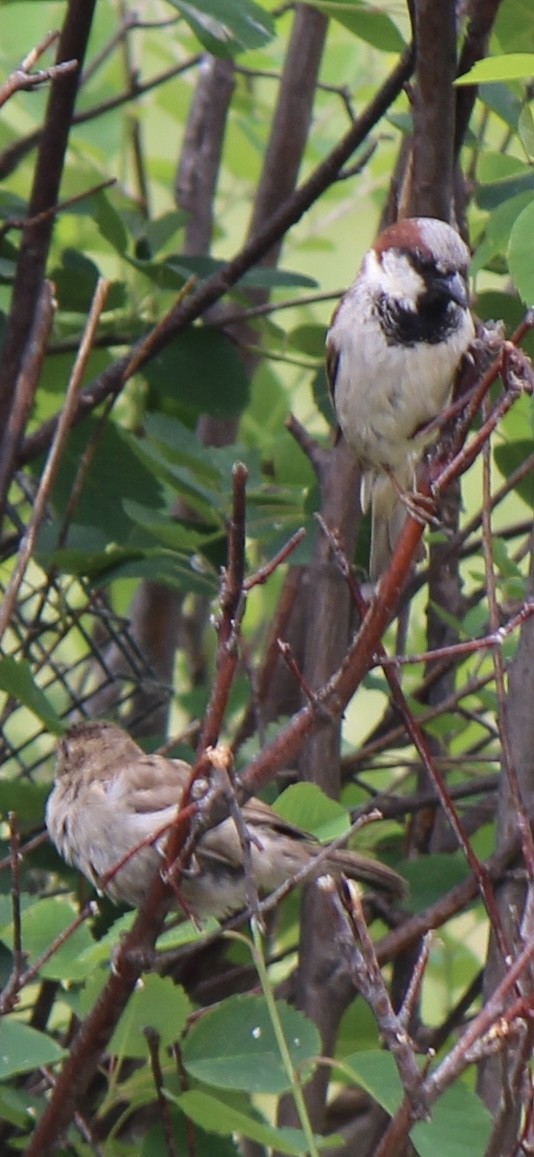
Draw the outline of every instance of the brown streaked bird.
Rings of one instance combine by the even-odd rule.
[[[137,907],[142,904],[161,862],[167,836],[166,825],[171,825],[192,770],[187,762],[146,754],[124,730],[111,723],[98,721],[75,724],[58,743],[56,780],[46,808],[46,824],[51,839],[66,862],[75,865],[97,887],[110,870],[141,842],[154,835],[154,841],[133,854],[104,886],[111,899]],[[222,918],[245,907],[247,901],[242,848],[234,821],[229,817],[201,836],[189,865],[180,878],[180,893],[193,914],[200,917],[211,915]],[[254,797],[243,806],[242,814],[251,836],[250,850],[256,885],[260,894],[270,893],[312,860],[322,848],[313,838],[280,818],[270,807]],[[395,871],[357,852],[333,849],[331,855],[321,862],[315,874],[344,874],[400,899],[406,892],[405,882]]]
[[[333,316],[327,336],[327,368],[336,416],[346,440],[354,450],[362,467],[361,507],[372,511],[370,578],[377,581],[388,565],[407,513],[398,494],[414,489],[416,467],[432,435],[425,429],[445,408],[459,363],[474,336],[474,323],[468,307],[467,273],[470,256],[467,246],[451,226],[434,218],[406,218],[386,229],[364,257],[356,279],[341,300]]]

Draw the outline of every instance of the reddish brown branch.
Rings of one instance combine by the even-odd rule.
[[[401,687],[397,672],[391,667],[385,664],[384,671],[391,693],[393,702],[402,720],[407,733],[417,750],[428,778],[434,787],[439,801],[471,869],[477,879],[480,891],[498,937],[503,958],[509,951],[501,924],[491,884],[472,848],[443,776],[434,758],[429,742],[409,707]],[[360,614],[364,615],[369,611],[352,576],[350,566],[336,536],[332,534],[320,518],[323,530],[331,543],[334,552]],[[378,661],[387,656],[384,647],[380,642],[375,651]],[[390,567],[394,569],[396,552]]]
[[[238,635],[244,608],[243,588],[245,561],[245,494],[247,471],[243,464],[237,463],[233,469],[233,508],[228,530],[228,565],[223,576],[221,599],[221,615],[217,625],[218,641],[216,674],[198,747],[199,757],[209,747],[214,747],[218,739],[238,661]]]
[[[261,567],[244,581],[243,586],[244,591],[248,592],[256,586],[265,584],[278,567],[282,565],[299,546],[306,534],[305,528],[300,528],[291,537],[288,541],[270,561]]]

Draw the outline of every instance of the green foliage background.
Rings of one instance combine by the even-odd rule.
[[[332,434],[323,370],[324,333],[331,312],[377,230],[402,136],[410,127],[409,98],[403,93],[373,135],[373,151],[362,150],[360,174],[335,182],[286,237],[279,269],[256,267],[226,296],[231,310],[250,307],[253,291],[269,289],[273,310],[250,320],[249,352],[256,357],[251,381],[237,347],[218,324],[195,323],[126,384],[98,441],[96,452],[64,546],[56,545],[81,456],[99,421],[90,416],[73,430],[52,497],[51,516],[42,530],[32,571],[88,577],[93,587],[105,587],[116,610],[125,614],[141,579],[159,580],[187,598],[205,596],[214,608],[225,551],[233,461],[242,460],[249,469],[247,551],[250,569],[266,563],[300,525],[309,533],[291,563],[308,563],[315,542],[317,494],[312,468],[283,425],[290,410],[325,445]],[[146,0],[140,18],[148,24],[130,35],[130,61],[120,45],[96,62],[114,37],[125,5],[99,0],[77,112],[85,119],[73,129],[60,195],[67,201],[113,177],[115,184],[65,206],[55,224],[49,266],[59,306],[31,420],[34,430],[59,409],[98,277],[111,278],[112,287],[85,379],[89,383],[160,319],[192,275],[201,280],[241,248],[263,162],[293,14],[268,1],[212,0],[202,4]],[[177,1137],[185,1136],[185,1117],[199,1124],[197,1153],[236,1154],[235,1134],[291,1154],[308,1151],[299,1131],[276,1127],[272,1098],[289,1088],[261,997],[232,996],[190,1028],[191,1000],[167,978],[149,975],[134,997],[109,1048],[113,1058],[95,1120],[116,1109],[115,1124],[101,1145],[107,1157],[129,1151],[119,1132],[131,1113],[155,1098],[150,1067],[128,1062],[148,1056],[143,1028],[150,1023],[160,1035],[165,1085]],[[534,73],[534,13],[528,0],[503,0],[487,60],[479,65],[481,89],[462,160],[473,190],[468,210],[477,314],[515,325],[534,298],[534,119],[527,79]],[[89,1009],[107,974],[110,954],[129,918],[106,913],[106,927],[83,925],[28,981],[21,1004],[0,1025],[0,1117],[14,1128],[11,1153],[22,1146],[45,1099],[37,1068],[58,1064],[71,1020]],[[314,6],[331,18],[302,178],[326,155],[389,72],[410,31],[401,0],[374,4],[326,0]],[[185,218],[174,198],[176,167],[198,73],[198,55],[206,50],[236,60],[236,74],[214,209],[212,255],[190,257],[182,252]],[[424,1019],[438,1025],[485,962],[487,922],[478,904],[445,926],[431,958],[424,991]],[[44,848],[23,870],[23,948],[30,968],[75,915],[73,876]],[[390,1113],[400,1102],[400,1083],[390,1057],[378,1052],[377,1028],[360,1000],[346,1014],[338,1044],[341,1079],[363,1084]],[[431,1124],[417,1126],[416,1151],[446,1157],[483,1154],[489,1129],[487,1113],[466,1083],[451,1090]],[[65,4],[14,0],[0,8],[0,69],[6,77],[26,52],[64,19]],[[531,520],[532,476],[498,506],[494,559],[503,601],[523,598],[526,565],[513,551],[507,528]],[[16,699],[51,731],[59,731],[68,703],[33,679],[30,667],[12,662],[9,637],[0,664],[1,696]],[[457,760],[473,751],[495,706],[491,687],[477,687],[462,713],[440,713],[427,726]],[[52,768],[45,762],[32,781],[18,784],[14,769],[6,765],[0,788],[1,811],[16,810],[23,837],[38,827]],[[498,482],[504,481],[532,448],[532,403],[524,397],[502,423],[494,448]],[[19,93],[2,108],[0,155],[40,130],[48,87]],[[373,671],[348,711],[344,731],[346,756],[356,752],[385,709],[386,681]],[[408,865],[413,910],[421,909],[465,873],[459,857],[445,856]],[[182,655],[177,657],[170,730],[176,732],[205,710],[215,641],[207,634],[207,679],[195,687]],[[283,580],[279,574],[251,595],[243,633],[253,661],[257,661]],[[4,178],[0,195],[0,220],[24,217],[35,157],[30,151]],[[462,638],[482,633],[487,614],[482,567],[475,549],[462,565],[472,605],[458,628]],[[278,1006],[288,1041],[300,1039],[292,1062],[308,1076],[320,1046],[313,1025],[287,1006]],[[292,950],[272,971],[273,984],[288,975],[295,961],[298,914],[290,902],[281,917],[273,950]],[[197,437],[197,420],[203,415],[240,419],[235,444],[207,449]],[[11,227],[0,240],[0,310],[8,314],[17,252],[17,230]],[[1,874],[0,964],[5,981],[11,975],[13,934],[8,872]],[[392,774],[395,750],[367,776],[374,790],[386,788],[410,768],[410,752],[403,746]],[[43,1032],[31,1027],[31,1013],[43,980],[54,986],[53,1011]],[[334,821],[325,802],[316,809],[301,796],[297,822],[316,831]],[[140,86],[171,69],[175,75],[105,113],[102,106],[126,91],[134,70]],[[393,821],[359,840],[399,851],[401,830]],[[410,624],[409,651],[424,651],[426,626],[421,595]],[[466,522],[480,506],[480,468],[476,465],[464,484]],[[250,693],[245,678],[236,684],[227,725],[231,736]],[[476,774],[493,771],[500,754],[497,739],[483,744]],[[182,1087],[168,1047],[183,1031],[182,1062],[191,1088]],[[366,798],[360,781],[346,785],[340,815]],[[84,1154],[92,1150],[73,1125],[63,1151]],[[466,683],[490,661],[475,655],[458,669]],[[143,204],[132,128],[138,132],[148,201]],[[146,1134],[141,1153],[165,1152],[159,1132]],[[473,838],[481,858],[492,846],[489,824]],[[249,947],[237,940],[231,950],[236,965],[249,965]],[[408,696],[421,680],[418,668],[405,675]],[[194,931],[167,933],[166,950]],[[249,758],[258,740],[249,739],[239,758]],[[176,517],[176,498],[187,503],[188,515]],[[42,471],[43,457],[30,463],[36,479]],[[462,782],[461,767],[449,782]]]

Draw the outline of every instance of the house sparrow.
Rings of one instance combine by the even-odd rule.
[[[362,465],[361,510],[372,508],[370,575],[375,582],[387,567],[406,515],[399,495],[415,486],[415,468],[430,437],[425,428],[445,407],[457,367],[474,336],[474,323],[468,308],[467,270],[470,256],[467,247],[451,226],[434,218],[407,218],[384,230],[362,261],[358,276],[335,310],[327,337],[327,368],[334,405],[341,430]]]
[[[154,834],[154,839],[130,857],[103,887],[113,901],[141,906],[162,860],[169,828],[173,823],[192,769],[187,763],[157,755],[147,755],[118,725],[97,721],[75,724],[58,743],[56,783],[47,802],[46,823],[50,837],[65,861],[78,867],[95,886],[139,843]],[[191,859],[179,880],[179,890],[185,905],[194,915],[224,917],[247,904],[242,845],[233,819],[227,818],[201,836]],[[250,833],[250,851],[257,888],[262,894],[275,889],[312,860],[321,847],[313,838],[281,819],[270,807],[254,797],[245,804],[241,813]],[[329,858],[321,862],[316,874],[343,873],[397,897],[405,895],[405,881],[390,868],[352,851],[333,850]]]

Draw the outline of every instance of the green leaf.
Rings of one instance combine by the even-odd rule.
[[[180,0],[170,0],[171,4],[183,17],[205,48],[216,56],[231,57],[245,50],[262,47],[274,36],[274,24],[271,16],[262,8],[250,0],[203,0],[202,4],[196,4]]]
[[[62,264],[51,270],[50,277],[54,283],[56,295],[60,309],[71,312],[87,313],[91,305],[98,280],[101,275],[98,266],[83,254],[70,248],[62,253]],[[109,288],[104,307],[104,312],[122,307],[126,304],[126,295],[123,283],[113,282]]]
[[[490,184],[523,174],[528,171],[528,167],[522,159],[493,151],[489,150],[480,156],[477,172],[477,176],[481,184]]]
[[[287,335],[287,341],[290,346],[308,355],[324,360],[325,352],[325,326],[308,323],[300,325],[292,329]]]
[[[420,911],[434,903],[446,892],[465,880],[468,870],[463,857],[458,853],[453,855],[437,854],[422,857],[417,861],[404,862],[400,868],[409,885],[409,894],[406,903],[408,908],[412,911]]]
[[[3,1017],[0,1026],[0,1082],[14,1075],[32,1071],[42,1066],[55,1064],[67,1056],[69,1052],[60,1048],[53,1039],[12,1017]]]
[[[208,543],[221,540],[226,541],[225,535],[220,528],[206,532],[201,532],[174,519],[169,515],[145,507],[140,504],[126,500],[124,504],[124,508],[129,518],[138,526],[169,548],[189,555],[200,549]]]
[[[37,783],[21,778],[0,780],[0,815],[6,816],[11,811],[15,813],[19,824],[36,826],[42,823],[45,803],[50,790],[49,785]]]
[[[417,1123],[410,1132],[410,1137],[420,1157],[481,1157],[485,1153],[491,1126],[491,1118],[479,1098],[465,1085],[458,1081],[445,1092],[432,1108],[431,1122]],[[356,1081],[392,1116],[400,1106],[403,1093],[399,1076],[392,1056],[386,1052],[369,1051],[347,1057],[344,1062],[350,1069]]]
[[[513,547],[510,543],[494,534],[491,539],[491,551],[494,564],[501,576],[508,579],[519,577],[521,573],[520,567],[511,554]]]
[[[108,563],[104,567],[104,560],[95,560],[94,569],[87,569],[87,560],[79,559],[79,570],[74,564],[75,560],[71,559],[73,573],[88,574],[95,582],[108,584],[119,578],[145,578],[155,582],[161,582],[172,589],[212,597],[218,593],[218,576],[201,556],[180,555],[176,552],[166,551],[159,549],[141,551],[121,552],[118,548],[114,555],[108,554]],[[56,557],[68,571],[67,552],[57,552]]]
[[[318,287],[319,283],[317,279],[300,272],[281,269],[277,267],[257,266],[246,273],[239,281],[238,287],[274,289],[278,288],[293,289],[301,288],[314,289]]]
[[[249,399],[249,380],[243,362],[232,343],[220,332],[206,326],[192,326],[183,331],[143,368],[143,373],[153,390],[156,398],[165,399],[186,407],[196,415],[208,414],[214,417],[225,417],[241,413]]]
[[[522,109],[519,119],[518,128],[518,132],[525,151],[530,162],[534,162],[534,119],[530,105],[525,105]]]
[[[115,208],[106,193],[102,192],[94,197],[94,219],[102,235],[117,252],[123,255],[127,249],[128,241],[128,235],[121,216]]]
[[[157,941],[158,951],[166,951],[201,941],[206,937],[219,930],[220,924],[215,918],[210,917],[203,919],[201,927],[195,926],[191,920],[184,920],[178,924],[172,923],[175,919],[175,914],[170,917],[171,926],[163,930]],[[98,940],[92,941],[91,945],[83,951],[80,957],[84,967],[87,962],[93,969],[102,963],[106,963],[112,958],[114,949],[122,938],[131,928],[137,914],[135,911],[128,911],[114,921],[105,934]]]
[[[288,1127],[277,1128],[261,1121],[215,1097],[200,1090],[193,1090],[185,1093],[178,1097],[167,1094],[171,1100],[176,1102],[191,1120],[206,1130],[222,1134],[237,1133],[266,1147],[296,1157],[301,1157],[307,1150],[305,1136],[300,1130]],[[341,1142],[341,1138],[331,1137],[316,1137],[317,1147],[332,1147]]]
[[[508,249],[508,255],[510,272],[519,293],[525,303],[530,306],[534,303],[534,201],[532,201],[520,214],[512,228]]]
[[[73,923],[78,915],[78,911],[74,904],[67,900],[59,897],[49,898],[44,897],[24,909],[22,925],[22,938],[23,948],[28,957],[28,962],[31,966],[50,946],[56,937],[65,932]],[[41,967],[40,974],[45,979],[76,980],[83,979],[91,970],[91,965],[84,964],[81,958],[86,949],[92,946],[94,940],[85,922],[73,932]],[[12,944],[12,925],[10,921],[0,929],[0,938],[9,948]]]
[[[524,166],[523,172],[502,180],[480,187],[477,193],[477,202],[480,207],[487,210],[493,210],[502,204],[509,201],[513,198],[518,198],[522,194],[529,194],[532,202],[532,191],[534,187],[534,173],[529,167]]]
[[[431,1110],[431,1121],[416,1124],[411,1131],[411,1139],[420,1157],[435,1157],[437,1153],[442,1157],[483,1157],[486,1152],[492,1125],[491,1116],[476,1094],[459,1080],[440,1097]]]
[[[358,38],[370,44],[380,51],[398,53],[403,51],[405,43],[397,27],[386,13],[378,10],[374,7],[360,3],[356,0],[309,0],[310,5],[317,8],[329,17],[339,22]]]
[[[46,696],[36,683],[29,662],[23,659],[16,659],[10,655],[0,659],[0,689],[16,699],[30,710],[46,727],[50,731],[58,735],[63,733],[64,727],[59,717]]]
[[[147,1042],[144,1030],[151,1027],[158,1034],[161,1048],[167,1047],[181,1035],[191,1011],[192,1007],[186,992],[169,977],[164,978],[153,974],[147,974],[139,981],[112,1037],[108,1050],[112,1055],[146,1058],[148,1054]]]
[[[329,426],[335,428],[337,424],[332,398],[325,365],[321,364],[318,368],[312,380],[312,392],[315,404]],[[368,548],[366,556],[368,559],[369,553]]]
[[[534,53],[510,53],[503,55],[490,57],[479,61],[471,68],[469,72],[457,78],[454,82],[456,86],[462,86],[487,82],[504,82],[512,80],[529,79],[534,75]]]
[[[494,26],[494,31],[499,47],[506,52],[520,51],[524,46],[534,43],[534,11],[531,0],[506,0],[506,3],[500,4],[498,10]]]
[[[217,448],[204,446],[190,428],[175,418],[161,413],[150,413],[145,420],[145,430],[150,440],[159,444],[170,461],[175,462],[182,468],[186,466],[190,467],[196,478],[218,490],[224,483],[224,472],[219,466]]]
[[[480,86],[478,95],[480,100],[515,132],[517,126],[522,104],[517,93],[510,87],[497,83],[488,83]]]
[[[0,1119],[20,1129],[25,1130],[33,1128],[35,1123],[35,1111],[37,1107],[37,1099],[24,1090],[5,1084],[0,1090]]]
[[[62,459],[52,496],[52,503],[60,518],[65,510],[70,497],[83,452],[92,440],[96,438],[96,448],[86,475],[75,513],[75,523],[98,528],[103,537],[98,546],[115,541],[126,547],[128,535],[133,526],[127,518],[117,495],[118,480],[120,479],[120,498],[135,500],[161,508],[163,501],[163,490],[153,473],[140,459],[137,449],[138,438],[110,422],[101,430],[97,418],[87,418],[71,431]],[[69,534],[67,546],[74,545],[74,538]],[[48,550],[52,544],[48,541]]]
[[[264,997],[236,996],[223,1001],[219,1006],[208,1011],[191,1029],[183,1045],[183,1061],[186,1071],[194,1078],[221,1088],[238,1089],[249,1092],[280,1094],[290,1088],[289,1080],[281,1059]],[[302,1066],[320,1053],[320,1039],[317,1029],[302,1013],[283,1002],[277,1002],[278,1011],[293,1064],[302,1071]],[[306,1077],[311,1076],[311,1065],[306,1065]]]
[[[242,1151],[237,1144],[237,1140],[229,1136],[216,1137],[213,1133],[205,1132],[200,1122],[195,1122],[194,1157],[240,1157]],[[139,1157],[169,1157],[169,1147],[166,1131],[160,1123],[141,1135],[135,1149]],[[191,1144],[190,1127],[184,1113],[172,1103],[168,1108],[175,1154],[179,1157],[191,1153]],[[109,1157],[130,1157],[132,1150],[131,1144],[126,1143],[119,1153],[109,1153]],[[174,1101],[173,1097],[165,1090],[168,1099]],[[108,1153],[109,1140],[106,1144],[106,1157]]]
[[[494,210],[486,223],[484,238],[477,248],[471,264],[471,272],[474,277],[483,268],[498,254],[504,254],[507,248],[510,234],[513,224],[524,207],[532,203],[532,194],[527,190],[512,198],[504,197]],[[500,313],[492,316],[502,317]]]
[[[187,222],[188,216],[185,212],[173,211],[168,211],[159,217],[147,222],[146,227],[146,240],[151,252],[156,253],[166,248],[184,226]]]
[[[238,292],[243,288],[300,288],[313,289],[318,287],[317,280],[303,273],[281,269],[277,267],[256,266],[246,272],[239,280],[235,287],[230,287],[229,292]],[[167,268],[180,277],[181,283],[193,275],[200,279],[204,279],[225,268],[226,262],[206,255],[188,255],[184,254],[167,258],[165,264]]]
[[[298,783],[287,788],[273,805],[275,811],[286,821],[310,833],[323,842],[328,842],[344,834],[350,828],[350,818],[345,808],[325,795],[317,785],[309,783]]]
[[[533,452],[533,444],[531,439],[520,439],[498,445],[494,449],[494,455],[497,466],[505,478],[509,478],[513,471],[518,467],[522,466],[526,459]],[[530,507],[534,507],[534,479],[532,473],[522,479],[515,485],[514,489]]]
[[[403,1089],[395,1063],[390,1053],[376,1050],[371,1050],[347,1056],[342,1063],[350,1069],[351,1074],[358,1085],[363,1088],[393,1117],[403,1100]]]

